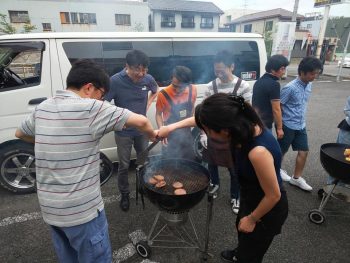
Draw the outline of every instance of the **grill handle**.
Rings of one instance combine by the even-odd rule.
[[[141,200],[143,209],[145,209],[145,205],[143,191],[143,187],[141,179],[141,174],[140,170],[144,169],[143,168],[143,165],[138,165],[136,169],[136,205],[138,205],[138,198],[139,192],[141,196]]]
[[[138,155],[136,163],[138,165],[144,165],[145,162],[148,156],[149,151],[157,145],[163,138],[156,136],[156,140],[149,145],[145,150]]]

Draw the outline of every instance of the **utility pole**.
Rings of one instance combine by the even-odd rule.
[[[295,0],[294,5],[292,18],[292,22],[296,22],[297,20],[297,14],[299,2],[299,0]]]
[[[343,55],[340,66],[338,72],[336,79],[337,83],[338,82],[340,81],[340,77],[342,72],[343,62],[344,64],[345,56],[346,56],[349,43],[350,35],[350,29],[348,35],[348,36],[344,50]]]
[[[318,40],[316,53],[316,57],[320,59],[321,52],[323,44],[323,41],[325,34],[327,23],[329,16],[330,8],[331,6],[326,4],[324,14],[321,25],[320,30],[318,37]]]

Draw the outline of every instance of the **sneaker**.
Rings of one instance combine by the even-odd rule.
[[[122,194],[120,202],[120,208],[125,212],[127,212],[129,209],[129,195],[128,193],[126,194]]]
[[[286,171],[282,169],[280,169],[280,174],[283,181],[289,182],[291,178],[288,174],[287,171]]]
[[[239,211],[240,206],[240,202],[239,199],[233,198],[232,197],[231,202],[233,213],[237,215]]]
[[[236,251],[236,249],[232,250],[226,250],[222,251],[220,255],[221,255],[221,257],[224,261],[231,262],[237,262]]]
[[[215,193],[213,195],[213,199],[216,199],[218,196],[218,192],[219,194],[220,186]],[[210,190],[214,189],[215,185],[216,187],[217,185],[210,183]]]
[[[292,177],[289,182],[289,183],[302,189],[303,190],[308,191],[312,191],[312,187],[308,184],[306,182],[304,178],[300,177],[296,179],[297,178]]]

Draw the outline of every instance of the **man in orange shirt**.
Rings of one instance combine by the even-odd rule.
[[[197,95],[197,91],[195,86],[191,84],[192,78],[192,73],[189,68],[182,66],[176,66],[172,74],[172,84],[160,91],[158,95],[156,106],[156,121],[159,128],[164,125],[168,125],[193,116],[194,107]],[[193,145],[193,140],[190,128],[183,128],[172,133],[165,142],[166,146],[163,147],[163,157],[168,158],[180,158],[194,160],[195,156],[192,145]]]

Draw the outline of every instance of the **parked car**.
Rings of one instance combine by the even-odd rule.
[[[87,32],[85,33],[47,33],[10,35],[0,36],[0,184],[11,191],[19,193],[27,193],[35,190],[35,159],[33,146],[15,138],[15,131],[27,114],[33,110],[38,104],[55,94],[56,90],[64,89],[66,78],[72,63],[79,59],[92,59],[104,67],[110,76],[124,68],[126,53],[134,48],[144,51],[150,58],[149,74],[153,75],[160,87],[167,86],[170,82],[172,69],[177,65],[189,66],[193,73],[194,81],[198,88],[198,103],[204,98],[204,84],[214,79],[213,64],[213,57],[220,50],[226,49],[232,51],[235,57],[235,74],[248,81],[252,85],[257,78],[264,73],[264,67],[266,63],[266,53],[263,37],[257,34],[229,33],[156,33],[128,32],[100,33]],[[101,150],[104,154],[101,163],[101,170],[105,169],[108,161],[117,162],[118,158],[113,134],[109,133],[101,139]],[[201,149],[198,130],[194,128],[193,132],[195,152],[200,155]],[[156,128],[155,117],[155,102],[148,112],[148,117]],[[153,153],[160,152],[159,144]],[[135,158],[134,152],[131,158]]]
[[[346,67],[350,67],[350,54],[346,54],[345,58],[344,59],[343,65],[341,66]],[[339,68],[342,62],[342,57],[340,57],[338,62],[338,66]]]

